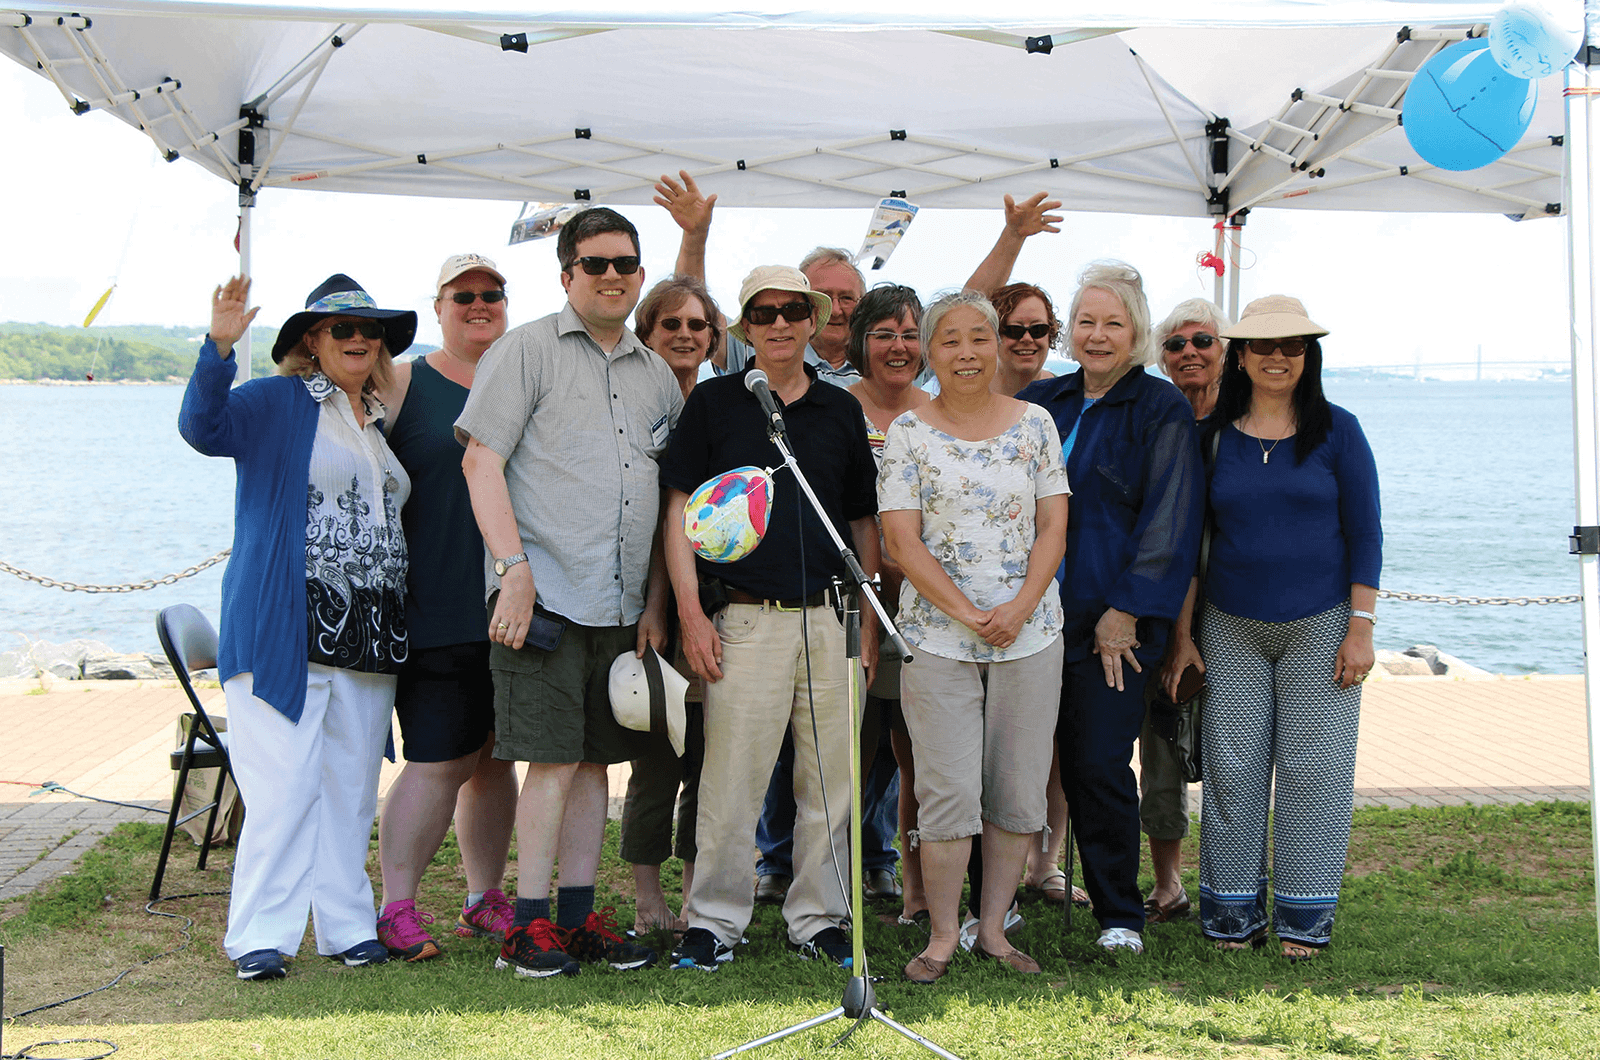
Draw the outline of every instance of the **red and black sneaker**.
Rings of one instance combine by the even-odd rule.
[[[604,961],[616,970],[633,970],[649,967],[657,961],[657,954],[652,950],[617,935],[613,907],[607,907],[602,910],[591,912],[582,926],[566,933],[566,952],[582,961],[595,962]]]
[[[506,934],[500,954],[495,963],[496,970],[512,969],[519,976],[539,978],[561,975],[578,975],[580,968],[578,962],[566,952],[560,935],[550,919],[540,918],[525,926],[514,926]]]

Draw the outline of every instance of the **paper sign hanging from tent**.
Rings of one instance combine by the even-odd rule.
[[[917,206],[899,198],[884,198],[875,210],[862,246],[855,258],[858,264],[871,260],[871,269],[881,269],[893,252],[918,211]]]
[[[585,204],[556,204],[525,202],[518,217],[512,226],[508,245],[515,245],[522,242],[544,238],[557,234],[561,227],[576,214],[589,207]]]

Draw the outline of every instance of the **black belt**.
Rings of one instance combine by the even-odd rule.
[[[820,590],[802,599],[783,599],[765,598],[725,584],[726,597],[730,603],[750,604],[760,606],[768,606],[781,611],[796,611],[806,608],[821,606],[830,602],[832,591],[828,589]]]

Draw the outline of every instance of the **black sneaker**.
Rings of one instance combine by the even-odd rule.
[[[339,954],[331,955],[330,959],[343,962],[347,967],[363,967],[383,964],[389,961],[390,955],[386,946],[374,938],[357,944]]]
[[[616,970],[634,970],[649,967],[657,961],[657,955],[653,950],[623,938],[617,934],[613,906],[599,911],[591,911],[581,927],[565,932],[565,950],[569,955],[582,961],[595,962],[604,961]]]
[[[815,959],[829,961],[844,969],[853,968],[853,946],[848,936],[839,927],[829,927],[818,932],[810,940],[798,947],[797,953],[802,959],[811,960]]]
[[[282,955],[273,948],[248,952],[237,961],[237,977],[242,980],[259,981],[285,978],[286,968]]]
[[[708,972],[715,972],[720,964],[730,962],[733,958],[732,948],[722,943],[713,932],[703,928],[689,928],[670,956],[670,968],[675,969],[693,969]]]
[[[567,954],[552,922],[546,918],[540,918],[525,926],[514,926],[506,934],[500,954],[495,963],[496,970],[512,969],[518,976],[540,978],[558,975],[578,975],[580,968],[578,962]]]

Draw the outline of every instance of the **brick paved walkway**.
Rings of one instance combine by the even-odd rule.
[[[32,681],[0,679],[0,809],[0,901],[23,894],[65,870],[103,834],[125,819],[161,820],[159,815],[55,794],[31,796],[32,786],[50,780],[80,793],[163,808],[170,799],[172,779],[166,756],[187,701],[175,682],[55,682],[44,688]],[[1403,806],[1589,799],[1589,771],[1583,678],[1575,676],[1473,680],[1390,678],[1371,682],[1365,692],[1356,779],[1357,804]],[[626,780],[626,767],[611,770],[612,808],[615,815]],[[386,791],[399,768],[385,764],[379,792]],[[220,688],[201,693],[222,712]]]

